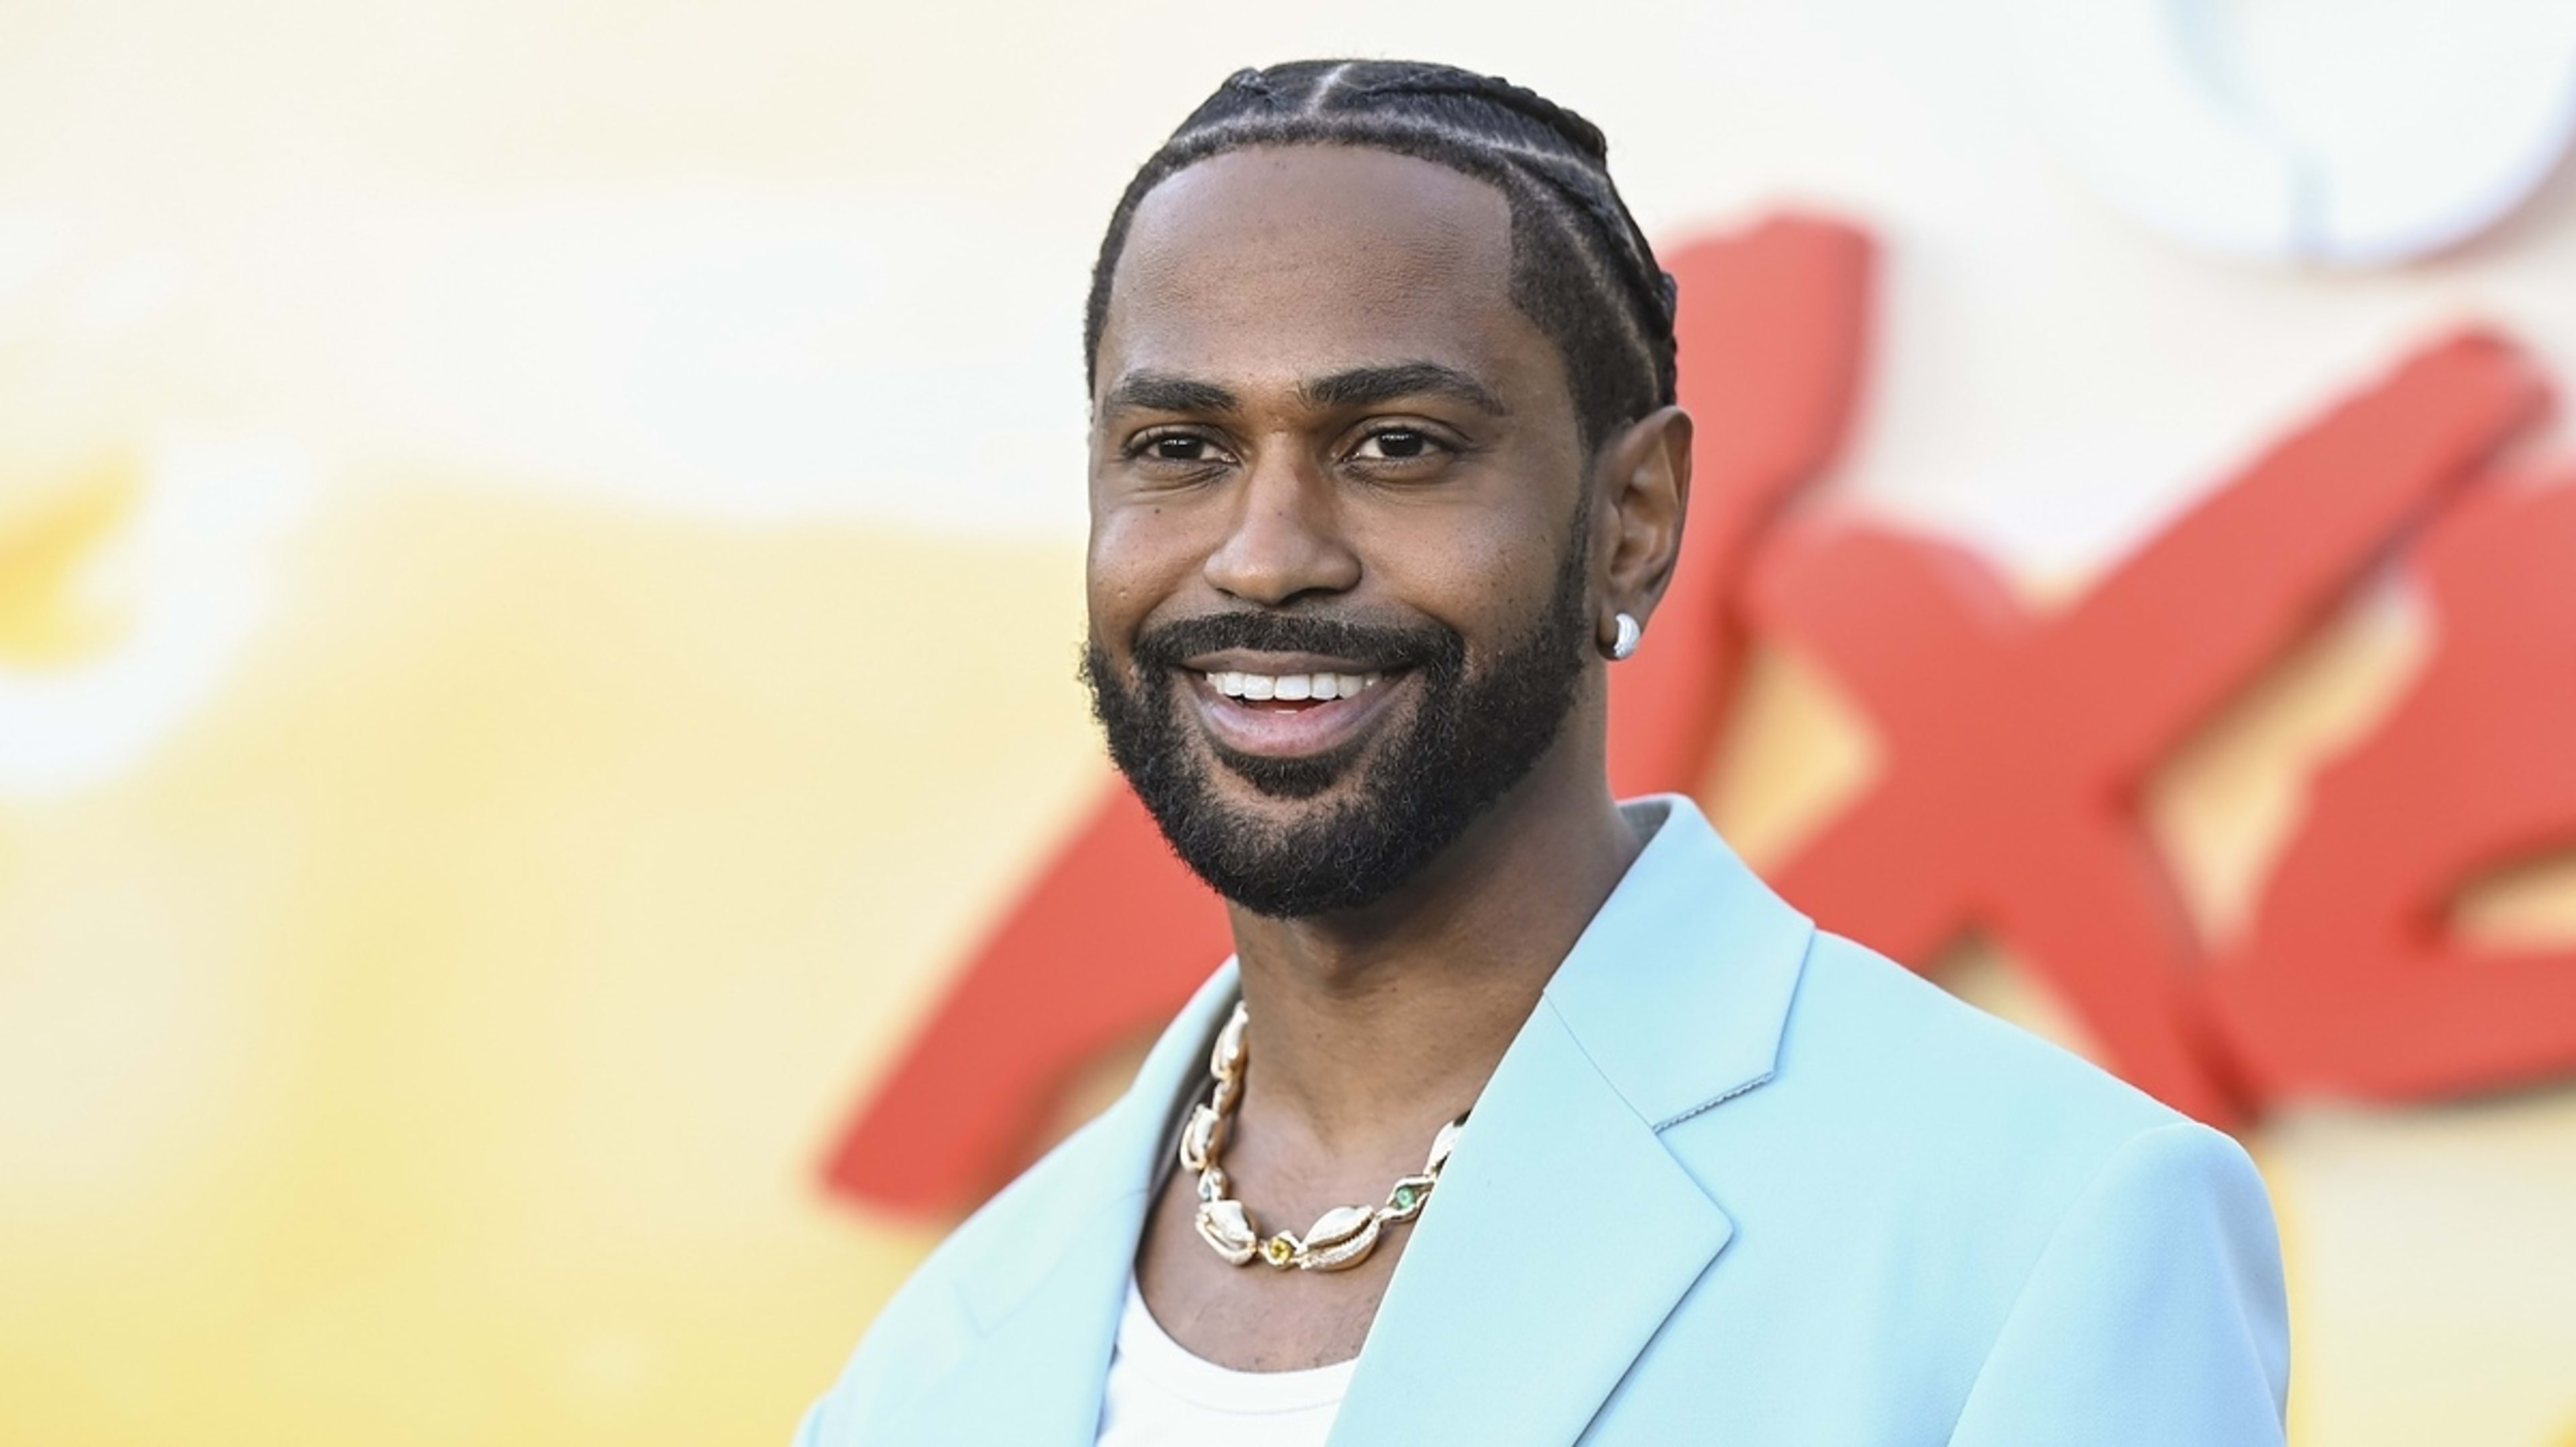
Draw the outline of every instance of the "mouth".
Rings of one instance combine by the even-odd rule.
[[[1216,743],[1238,754],[1269,758],[1292,758],[1319,755],[1353,745],[1413,676],[1408,669],[1373,666],[1357,661],[1298,656],[1257,657],[1246,655],[1199,658],[1181,670],[1201,719]]]

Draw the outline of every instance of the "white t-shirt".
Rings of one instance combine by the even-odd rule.
[[[1195,1356],[1172,1340],[1153,1318],[1131,1278],[1107,1383],[1096,1447],[1203,1447],[1214,1442],[1230,1447],[1320,1447],[1333,1426],[1357,1359],[1301,1371],[1247,1372],[1222,1367]]]

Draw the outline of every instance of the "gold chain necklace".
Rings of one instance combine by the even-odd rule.
[[[1248,1013],[1239,1001],[1212,1050],[1210,1069],[1214,1082],[1209,1099],[1195,1107],[1178,1146],[1181,1166],[1196,1173],[1200,1203],[1194,1220],[1200,1236],[1225,1260],[1239,1267],[1258,1257],[1274,1268],[1331,1271],[1354,1266],[1372,1253],[1386,1227],[1415,1218],[1438,1181],[1467,1117],[1463,1114],[1438,1130],[1422,1172],[1398,1179],[1380,1207],[1342,1206],[1326,1211],[1301,1238],[1283,1231],[1263,1239],[1247,1208],[1229,1194],[1229,1181],[1217,1158],[1241,1098],[1246,1052],[1244,1039]]]

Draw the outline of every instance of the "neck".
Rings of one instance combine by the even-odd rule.
[[[1419,1148],[1437,1126],[1470,1106],[1537,1003],[1548,980],[1642,847],[1610,796],[1597,753],[1587,760],[1548,759],[1414,880],[1368,909],[1330,917],[1276,921],[1235,909],[1233,926],[1250,1025],[1251,1096],[1265,1114],[1289,1117],[1320,1146],[1357,1153]]]

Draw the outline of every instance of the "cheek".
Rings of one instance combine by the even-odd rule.
[[[1086,589],[1093,636],[1120,652],[1143,618],[1181,589],[1197,570],[1193,541],[1162,506],[1146,504],[1096,510],[1086,559]]]
[[[1403,518],[1370,528],[1371,536],[1359,542],[1381,593],[1457,631],[1467,642],[1471,655],[1488,655],[1515,644],[1554,593],[1558,564],[1556,531],[1517,509],[1456,509],[1435,517]]]

